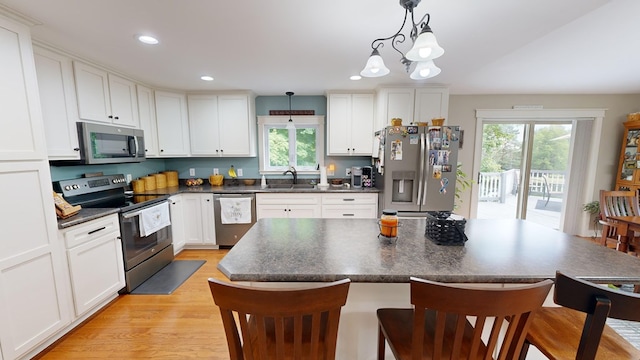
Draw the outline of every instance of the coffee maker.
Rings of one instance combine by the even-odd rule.
[[[362,167],[352,167],[351,170],[351,186],[354,188],[361,188],[363,185],[362,181],[363,169]]]

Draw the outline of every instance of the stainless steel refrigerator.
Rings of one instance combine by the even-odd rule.
[[[378,151],[376,156],[374,147],[375,179],[376,187],[382,190],[379,203],[381,209],[394,209],[404,216],[423,216],[425,211],[452,211],[454,206],[457,160],[460,141],[460,126],[390,126],[376,133],[375,143]]]

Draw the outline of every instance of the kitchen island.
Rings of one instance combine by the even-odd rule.
[[[524,220],[468,220],[465,232],[469,239],[464,246],[439,246],[424,237],[426,219],[402,219],[396,244],[379,240],[377,236],[379,232],[377,219],[260,219],[220,262],[218,267],[230,280],[243,282],[255,286],[286,287],[298,286],[311,282],[325,282],[349,277],[352,282],[347,302],[342,312],[337,354],[339,359],[375,359],[377,335],[376,309],[380,307],[410,307],[408,282],[411,275],[436,281],[479,284],[476,286],[507,286],[518,283],[528,283],[554,278],[556,269],[587,280],[602,283],[640,283],[640,259],[598,245]]]

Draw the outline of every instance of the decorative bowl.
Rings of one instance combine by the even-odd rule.
[[[243,181],[244,185],[254,185],[256,181],[255,179],[244,179]]]

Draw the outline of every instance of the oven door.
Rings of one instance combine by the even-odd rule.
[[[141,236],[140,225],[140,211],[162,203],[163,202],[159,202],[141,209],[137,209],[129,212],[120,213],[120,225],[125,267],[126,272],[139,264],[150,258],[172,243],[171,232],[171,225],[164,227],[146,236]]]

